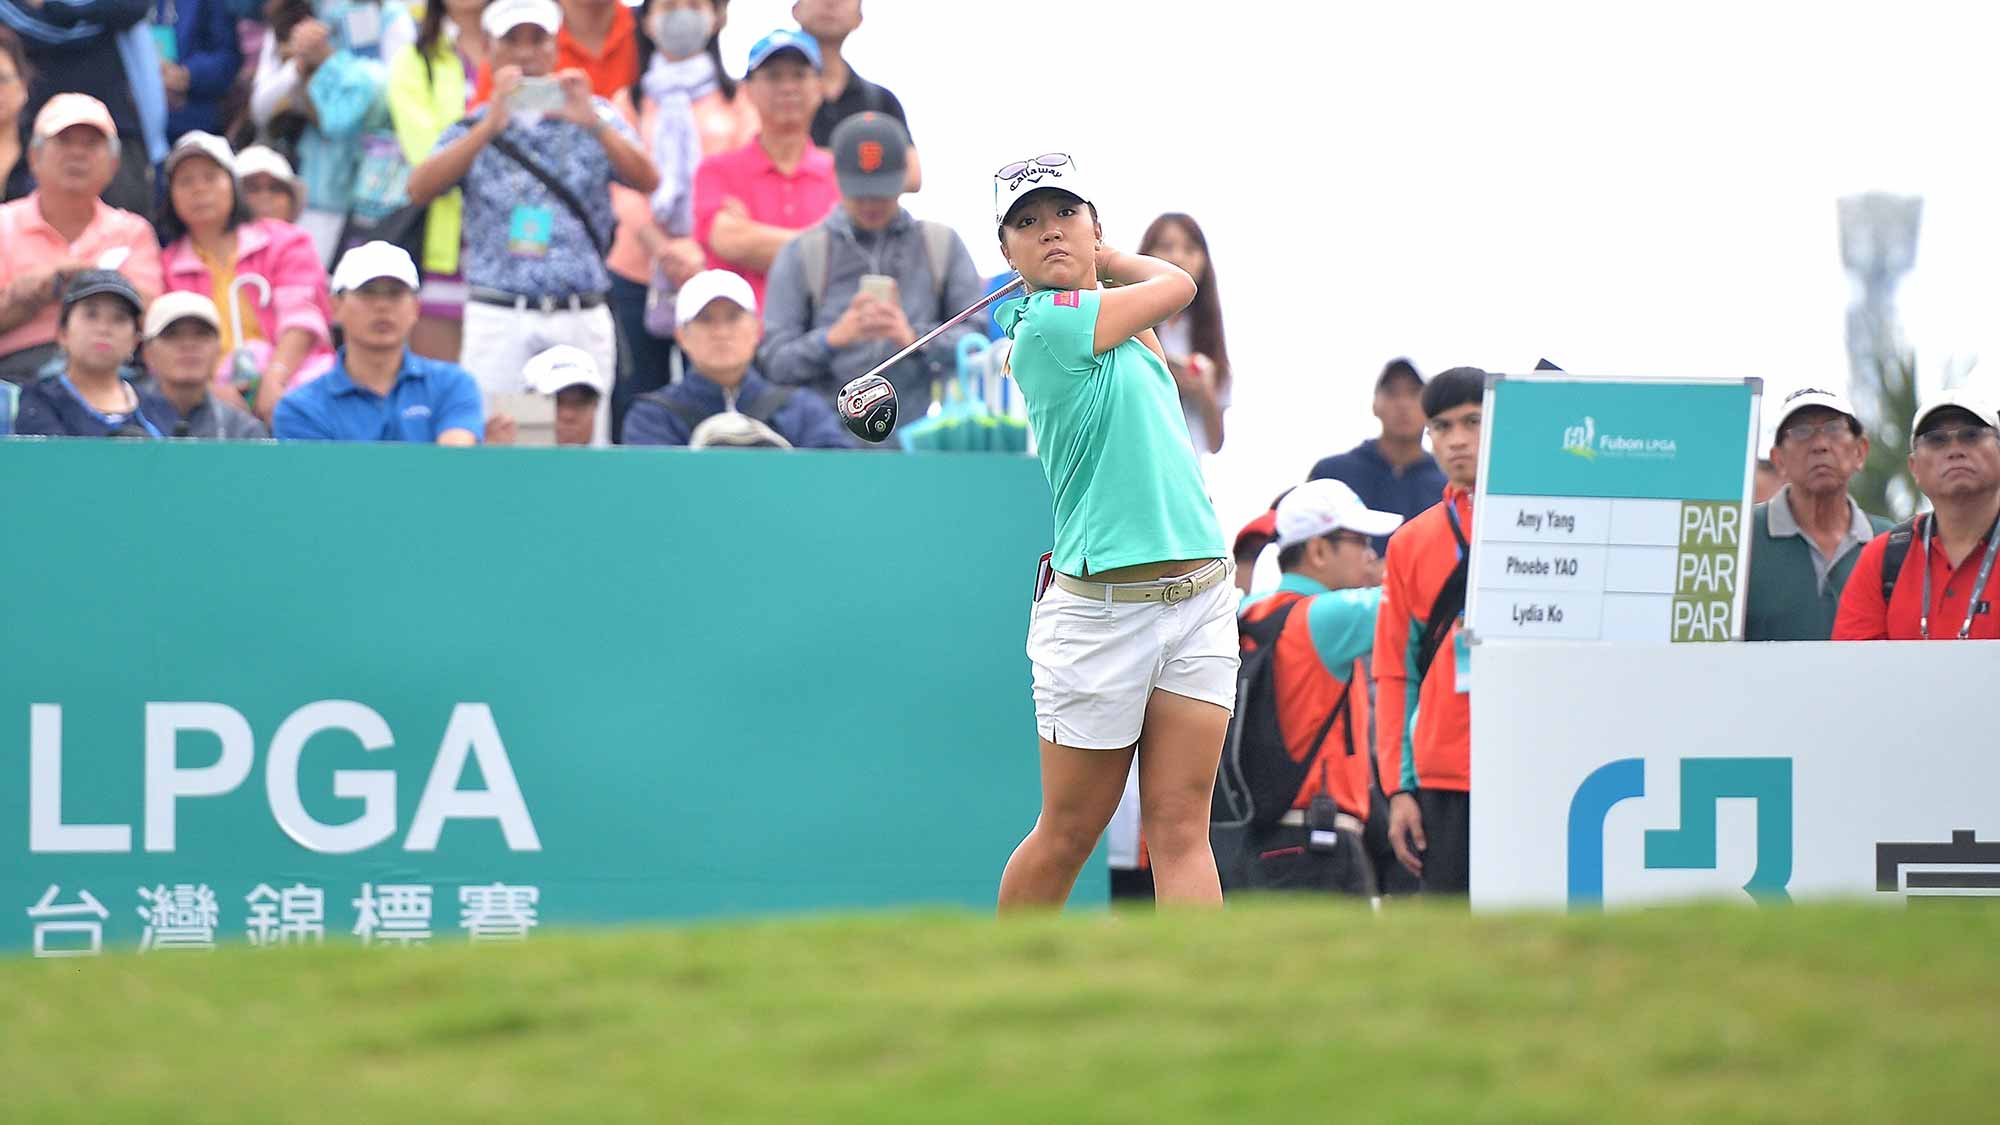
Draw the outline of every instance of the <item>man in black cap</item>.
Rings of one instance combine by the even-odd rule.
[[[1396,513],[1409,520],[1436,504],[1445,487],[1445,476],[1422,444],[1426,420],[1420,401],[1425,382],[1408,358],[1391,360],[1376,379],[1372,411],[1382,425],[1380,436],[1365,441],[1346,453],[1325,457],[1313,466],[1308,479],[1332,478],[1348,484],[1370,509]],[[1377,538],[1374,543],[1377,553],[1386,552],[1387,536]]]
[[[839,387],[869,370],[983,295],[983,285],[966,247],[951,227],[912,218],[901,206],[910,149],[902,124],[882,113],[866,112],[849,117],[834,130],[831,149],[841,199],[839,208],[787,244],[774,261],[766,289],[765,338],[759,354],[759,369],[776,384],[804,387],[831,404]],[[930,406],[932,380],[953,374],[959,339],[980,333],[977,323],[966,323],[884,373],[896,387],[905,416],[918,417]]]
[[[90,269],[76,273],[64,290],[58,324],[57,340],[66,358],[64,371],[22,387],[12,431],[17,435],[158,438],[163,435],[141,410],[141,395],[124,377],[122,369],[139,341],[142,300],[137,290],[123,275],[111,270]]]

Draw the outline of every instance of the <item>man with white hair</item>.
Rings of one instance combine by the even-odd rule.
[[[52,96],[36,117],[30,134],[28,160],[38,186],[30,195],[0,206],[0,379],[22,384],[32,380],[55,355],[58,310],[66,282],[91,267],[115,270],[130,280],[144,305],[162,290],[161,251],[152,226],[145,218],[104,203],[99,197],[118,169],[120,142],[111,113],[96,98],[74,93]]]

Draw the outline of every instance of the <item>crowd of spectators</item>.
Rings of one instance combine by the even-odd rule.
[[[761,35],[740,78],[725,71],[719,46],[728,0],[494,0],[268,0],[253,11],[239,0],[0,0],[0,433],[42,436],[845,448],[854,444],[831,409],[836,391],[991,290],[959,234],[903,207],[924,178],[902,101],[849,64],[844,47],[862,26],[860,0],[798,0],[794,27]],[[1320,770],[1282,826],[1312,835],[1317,800],[1367,847],[1370,863],[1309,885],[1463,892],[1466,872],[1468,696],[1456,689],[1456,612],[1474,496],[1483,372],[1460,367],[1429,380],[1402,358],[1385,365],[1372,390],[1379,435],[1312,465],[1303,484],[1241,530],[1234,547],[1246,596],[1258,553],[1275,544],[1283,581],[1246,599],[1246,629],[1267,627],[1279,645],[1282,726],[1300,756],[1317,745],[1299,730],[1337,731],[1373,768]],[[1744,622],[1747,640],[2000,638],[1991,573],[2000,515],[2000,421],[1991,404],[1958,393],[1924,404],[1911,435],[1911,469],[1931,512],[1896,527],[1848,495],[1870,449],[1854,409],[1839,393],[1807,389],[1779,405],[1774,445],[1758,463]],[[1210,246],[1194,217],[1170,212],[1148,226],[1138,248],[1185,268],[1198,295],[1157,331],[1196,451],[1221,450],[1234,383]],[[968,322],[888,370],[908,419],[926,413],[979,325]],[[1123,814],[1113,825],[1114,864],[1142,871],[1144,850]]]
[[[862,25],[860,0],[799,0],[794,26],[758,38],[740,79],[721,64],[727,0],[434,0],[269,0],[253,10],[238,0],[82,0],[56,8],[0,3],[0,164],[0,433],[23,435],[669,444],[704,443],[853,447],[830,408],[837,389],[989,290],[957,232],[913,217],[901,202],[923,179],[902,101],[848,63],[843,47]],[[131,343],[105,375],[66,344],[97,313],[71,301],[90,271],[117,273],[136,301]],[[965,325],[892,369],[906,416],[922,415],[976,325]],[[358,395],[377,413],[419,391],[449,398],[454,425],[412,425],[349,407]],[[1211,300],[1197,335],[1219,353],[1219,313]],[[184,373],[204,355],[213,376],[196,398]],[[149,309],[165,293],[175,316],[154,326]],[[477,419],[467,423],[460,374],[469,377]],[[554,388],[547,372],[582,370],[590,375]],[[575,424],[585,396],[594,410],[587,435]],[[76,409],[47,410],[53,393],[72,395]],[[133,405],[169,397],[177,415]]]

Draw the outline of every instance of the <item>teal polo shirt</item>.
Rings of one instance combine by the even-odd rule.
[[[1176,386],[1163,361],[1136,339],[1128,338],[1102,354],[1092,351],[1101,290],[1040,291],[1001,303],[996,316],[1013,344],[1007,363],[1027,402],[1040,460],[1053,495],[1056,527],[1053,566],[1065,574],[1081,576],[1144,563],[1224,557],[1228,553],[1191,445]]]
[[[434,443],[440,433],[463,428],[484,441],[484,407],[480,389],[471,375],[457,365],[425,358],[405,350],[397,378],[386,397],[356,384],[346,372],[344,348],[324,375],[287,393],[279,402],[273,418],[273,436],[279,440],[361,441]]]

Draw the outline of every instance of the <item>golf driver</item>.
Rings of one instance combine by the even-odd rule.
[[[871,443],[882,443],[893,432],[897,418],[898,399],[895,389],[882,373],[950,329],[962,323],[1023,286],[1025,280],[1017,275],[1009,282],[930,331],[865,374],[847,383],[836,397],[836,409],[842,421],[855,436]]]

